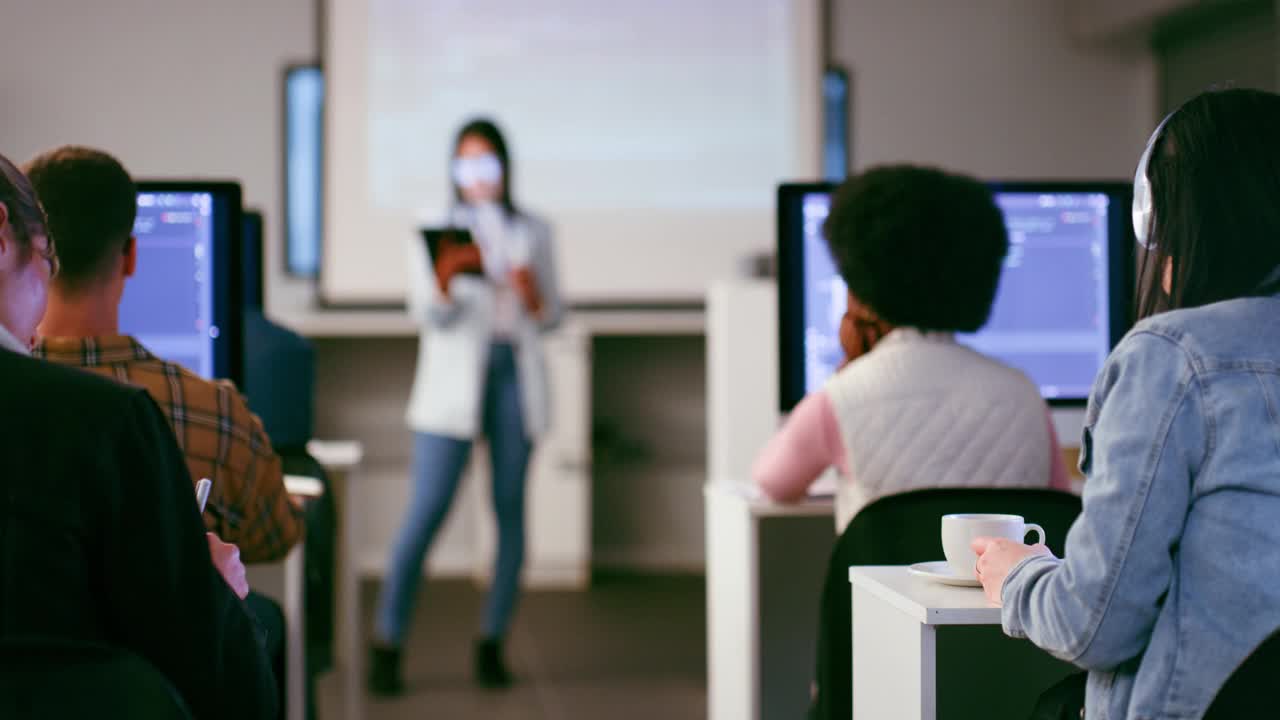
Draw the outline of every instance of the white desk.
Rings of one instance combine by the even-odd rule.
[[[364,646],[361,640],[361,617],[358,558],[359,524],[361,520],[360,493],[353,487],[364,455],[363,446],[357,442],[329,442],[313,440],[307,444],[308,453],[324,468],[330,479],[338,514],[335,539],[337,548],[336,569],[337,602],[334,662],[343,674],[345,720],[363,720],[365,711],[363,665]]]
[[[812,499],[796,505],[778,505],[751,491],[746,484],[722,482],[705,485],[707,584],[708,716],[711,720],[751,720],[804,717],[810,701],[810,686],[814,676],[820,600],[828,559],[835,540],[834,504],[831,498]]]
[[[990,720],[1028,717],[1040,693],[1076,669],[1047,655],[1029,642],[1006,637],[1000,627],[1000,609],[988,603],[981,589],[944,586],[914,577],[903,567],[851,567],[852,617],[853,718],[860,719],[926,720],[980,717]]]

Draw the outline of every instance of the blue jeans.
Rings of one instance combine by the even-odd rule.
[[[524,430],[514,351],[509,344],[494,344],[485,386],[482,429],[489,442],[492,470],[492,495],[498,528],[498,544],[496,564],[480,630],[484,638],[500,638],[506,633],[518,594],[520,574],[524,557],[524,512],[526,472],[532,445]],[[425,433],[415,433],[412,472],[414,483],[413,498],[391,554],[390,566],[381,591],[375,624],[376,641],[396,647],[402,644],[421,577],[423,559],[448,512],[471,450],[472,441]]]

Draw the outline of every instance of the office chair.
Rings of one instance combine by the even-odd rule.
[[[1275,688],[1276,677],[1280,675],[1280,630],[1277,630],[1257,647],[1231,675],[1220,690],[1204,716],[1204,720],[1224,720],[1236,718],[1258,718],[1275,716],[1277,703]]]
[[[1229,677],[1204,715],[1204,720],[1229,720],[1271,717],[1276,716],[1276,702],[1273,679],[1280,673],[1280,628],[1255,649]],[[1068,677],[1045,692],[1032,715],[1032,720],[1055,720],[1079,717],[1086,689],[1087,673],[1082,672]]]
[[[819,611],[816,694],[810,710],[810,718],[825,720],[835,718],[846,719],[852,716],[851,658],[852,612],[848,568],[857,565],[903,565],[941,559],[940,518],[947,513],[996,513],[1021,515],[1044,528],[1050,549],[1061,558],[1067,531],[1081,511],[1081,498],[1067,492],[1043,489],[946,488],[918,490],[879,498],[861,510],[842,533],[831,553]]]
[[[165,676],[142,658],[123,649],[61,639],[32,637],[0,640],[0,717],[15,720],[54,720],[96,717],[145,718],[157,720],[191,720],[191,715],[184,701]]]

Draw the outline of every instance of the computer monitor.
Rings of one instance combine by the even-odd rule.
[[[242,341],[243,381],[240,386],[252,411],[258,415],[277,450],[301,450],[311,437],[313,422],[315,351],[311,342],[288,328],[278,325],[266,317],[263,311],[264,262],[263,241],[263,215],[255,209],[243,212],[241,282],[243,293],[243,337]]]
[[[323,70],[317,64],[290,65],[285,69],[283,106],[284,118],[284,228],[285,270],[290,274],[305,277],[316,277],[319,271],[322,236],[322,192],[324,139],[323,124],[325,82]]]
[[[849,95],[850,87],[848,71],[840,67],[828,66],[824,72],[822,84],[823,90],[823,140],[822,155],[823,177],[829,181],[841,181],[848,175],[850,135],[849,119]]]
[[[263,229],[263,217],[260,211],[247,209],[243,212],[241,249],[243,305],[245,310],[262,310],[264,301],[264,286]]]
[[[990,184],[1009,230],[1010,246],[990,320],[979,333],[959,336],[960,341],[1025,372],[1051,404],[1083,403],[1108,353],[1127,329],[1133,276],[1133,240],[1130,219],[1130,186],[1124,183],[1087,182],[1006,182]],[[806,394],[822,387],[844,360],[837,332],[846,306],[847,291],[831,257],[822,231],[834,187],[831,183],[785,184],[778,191],[778,242],[780,409],[786,413]]]
[[[180,181],[138,182],[138,211],[134,229],[139,251],[135,275],[127,280],[120,310],[120,331],[134,336],[159,357],[177,363],[205,378],[240,380],[241,356],[242,300],[240,282],[241,190],[238,184],[230,182]]]

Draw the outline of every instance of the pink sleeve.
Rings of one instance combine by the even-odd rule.
[[[847,464],[843,444],[840,440],[837,421],[828,395],[820,391],[806,396],[792,411],[784,425],[761,451],[753,467],[753,481],[771,498],[777,501],[795,501],[803,497],[809,487],[827,467],[834,466],[847,473]]]
[[[1047,423],[1050,441],[1050,481],[1049,486],[1054,489],[1068,491],[1072,490],[1070,477],[1066,466],[1063,460],[1061,448],[1052,416],[1052,410],[1047,410]]]

